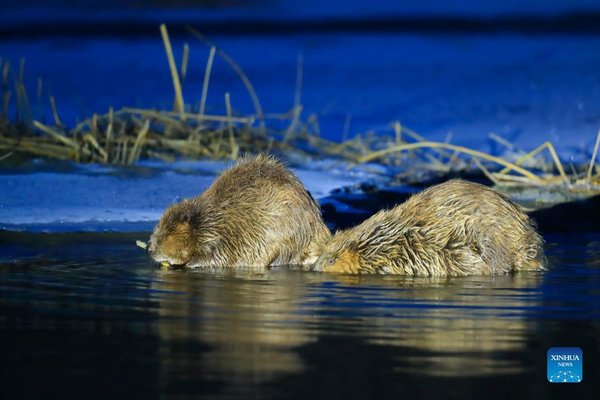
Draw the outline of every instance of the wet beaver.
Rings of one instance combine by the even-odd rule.
[[[260,155],[253,158],[244,158],[222,173],[206,191],[197,197],[186,200],[167,209],[152,234],[148,248],[150,255],[158,262],[190,267],[262,267],[289,264],[310,264],[315,261],[330,236],[330,232],[323,222],[318,204],[297,178],[277,160],[268,156]]]
[[[539,269],[544,267],[543,241],[528,216],[514,203],[486,186],[459,180],[453,180],[437,185],[411,197],[404,203],[386,211],[381,211],[354,228],[336,233],[327,245],[313,267],[317,271],[357,274],[393,274],[435,276],[479,275],[504,273],[514,270]]]

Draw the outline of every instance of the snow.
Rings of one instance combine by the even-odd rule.
[[[489,133],[495,132],[524,149],[533,149],[546,140],[553,141],[564,159],[592,146],[600,124],[600,74],[600,36],[452,35],[383,34],[345,35],[331,34],[278,37],[217,37],[213,39],[241,65],[251,79],[266,113],[286,113],[293,105],[297,54],[303,53],[304,77],[302,90],[303,118],[316,113],[323,137],[340,140],[347,116],[351,115],[350,134],[371,131],[390,132],[390,123],[396,120],[433,140],[442,140],[452,132],[452,143],[490,150]],[[21,56],[26,59],[26,82],[36,117],[52,122],[46,95],[54,94],[61,119],[69,125],[96,112],[106,112],[111,105],[117,108],[127,106],[168,109],[172,106],[173,92],[164,51],[157,31],[157,37],[122,39],[108,38],[22,40],[2,43],[0,54],[17,65]],[[255,110],[243,85],[226,64],[217,57],[213,68],[208,95],[208,113],[224,114],[224,93],[230,91],[233,107],[243,114],[253,114]],[[188,37],[191,48],[189,71],[184,83],[184,96],[188,104],[198,104],[208,48]],[[175,55],[179,61],[184,39],[173,39]],[[44,96],[36,100],[37,77],[43,78]]]
[[[550,139],[565,162],[588,160],[600,123],[600,35],[523,35],[503,33],[486,34],[362,33],[327,32],[321,34],[218,36],[210,38],[238,62],[251,79],[266,113],[285,113],[293,106],[298,53],[303,55],[302,118],[316,114],[323,137],[340,141],[346,120],[350,116],[350,135],[368,132],[391,133],[390,125],[395,120],[432,140],[445,140],[450,134],[452,143],[498,154],[505,149],[488,139],[492,131],[527,151]],[[25,59],[25,82],[35,119],[52,123],[47,97],[54,94],[61,119],[70,127],[85,117],[126,106],[169,109],[173,105],[173,89],[157,23],[199,18],[228,23],[236,19],[305,20],[342,17],[452,15],[476,17],[519,15],[549,16],[581,10],[597,12],[599,3],[593,0],[535,0],[527,2],[512,0],[482,2],[433,0],[426,2],[369,1],[327,2],[307,0],[299,8],[296,1],[286,0],[225,8],[148,8],[143,10],[115,1],[54,2],[50,8],[37,1],[9,2],[1,0],[0,26],[10,29],[42,21],[91,21],[143,21],[157,24],[156,35],[123,37],[2,37],[0,57],[11,62],[14,79],[21,58]],[[47,165],[39,165],[32,174],[25,169],[0,171],[0,228],[36,230],[123,229],[149,229],[169,204],[201,192],[228,163],[180,162],[169,164],[146,161],[131,169],[94,166],[77,166],[68,171],[54,170]],[[375,179],[388,172],[382,166],[370,165],[357,172],[347,171],[331,160],[294,164],[296,172],[317,198],[324,199],[331,190]],[[231,93],[233,108],[241,114],[255,114],[250,97],[234,72],[218,56],[214,63],[208,94],[207,113],[224,114],[224,93]],[[185,101],[198,107],[208,48],[191,37],[172,36],[176,61],[181,59],[184,42],[191,44],[188,74],[183,83]],[[42,96],[37,98],[38,78],[42,81]]]
[[[209,186],[218,174],[231,162],[180,162],[169,164],[150,162],[142,163],[135,169],[123,169],[92,165],[74,166],[75,170],[68,172],[0,173],[0,229],[46,231],[114,230],[118,231],[149,230],[161,216],[165,208],[174,203],[199,194]],[[294,172],[317,200],[325,198],[333,189],[355,185],[362,182],[381,180],[381,177],[360,170],[356,172],[346,172],[344,165],[338,165],[333,161],[323,160],[311,166],[293,168]],[[37,167],[43,171],[44,164]]]

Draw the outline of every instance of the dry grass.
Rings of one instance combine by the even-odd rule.
[[[197,158],[234,159],[246,152],[293,152],[303,155],[335,157],[350,168],[373,161],[389,166],[401,182],[451,174],[458,175],[478,170],[498,186],[560,187],[563,191],[600,192],[600,172],[596,160],[600,144],[600,130],[589,163],[567,173],[552,144],[546,141],[529,153],[523,152],[514,160],[451,144],[449,136],[445,142],[430,141],[396,121],[391,125],[389,136],[369,132],[349,138],[351,115],[347,116],[344,123],[342,143],[321,138],[318,118],[314,115],[302,120],[301,92],[303,75],[303,56],[298,57],[296,87],[293,108],[286,114],[265,114],[257,94],[249,78],[238,64],[225,52],[193,28],[189,28],[190,33],[210,48],[204,76],[200,104],[196,112],[184,99],[184,84],[188,66],[190,47],[185,43],[181,65],[177,66],[166,26],[161,24],[160,29],[174,90],[174,110],[125,108],[118,110],[109,109],[105,114],[95,114],[69,129],[62,123],[54,96],[48,97],[53,119],[53,124],[45,124],[32,118],[32,109],[24,82],[24,60],[20,63],[17,76],[12,82],[10,62],[0,60],[2,82],[2,107],[0,111],[0,161],[15,153],[85,162],[129,165],[148,158],[170,161],[180,157]],[[216,55],[225,61],[237,75],[249,93],[255,108],[255,115],[238,115],[234,110],[229,92],[224,94],[227,115],[211,115],[205,113],[212,68]],[[501,144],[514,154],[515,146],[493,133],[490,138]],[[269,122],[288,121],[287,129],[268,131]],[[12,101],[17,117],[9,121],[8,114]],[[39,80],[37,94],[40,102],[42,84]]]

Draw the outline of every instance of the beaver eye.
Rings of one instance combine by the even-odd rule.
[[[327,261],[327,262],[329,265],[333,265],[335,262],[335,258],[331,257],[333,258],[329,258]]]

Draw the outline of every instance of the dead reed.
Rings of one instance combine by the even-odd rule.
[[[494,156],[484,152],[452,144],[449,137],[443,142],[430,141],[396,121],[392,124],[388,135],[369,132],[349,138],[351,115],[346,116],[341,143],[321,138],[318,118],[314,115],[302,120],[301,92],[303,73],[302,55],[298,59],[296,87],[293,108],[286,114],[265,114],[250,79],[234,59],[192,27],[188,28],[191,34],[210,48],[204,76],[199,107],[196,112],[184,99],[184,83],[188,68],[190,46],[185,43],[181,65],[177,66],[167,28],[163,23],[160,28],[174,91],[174,110],[139,109],[127,107],[93,115],[71,128],[64,125],[60,118],[55,98],[50,95],[48,100],[53,119],[52,125],[34,120],[28,92],[23,79],[25,63],[22,59],[16,78],[11,80],[11,64],[0,58],[2,105],[0,111],[0,161],[15,153],[83,162],[131,165],[142,159],[156,159],[170,161],[180,157],[191,158],[235,159],[241,154],[263,152],[295,153],[308,156],[337,158],[349,168],[374,161],[388,166],[395,179],[403,182],[431,177],[479,171],[500,187],[550,187],[568,191],[600,193],[600,169],[596,161],[600,144],[599,130],[589,165],[574,167],[567,173],[551,142],[546,142],[529,152],[520,152],[510,143],[493,133],[490,138],[505,146],[516,158]],[[226,116],[206,114],[207,95],[215,56],[226,62],[237,75],[249,93],[255,109],[255,115],[238,115],[233,108],[230,93],[225,93]],[[288,129],[270,130],[268,121],[288,121]],[[37,90],[38,103],[42,101],[42,83],[40,79]],[[11,104],[16,112],[16,118],[9,119]]]

